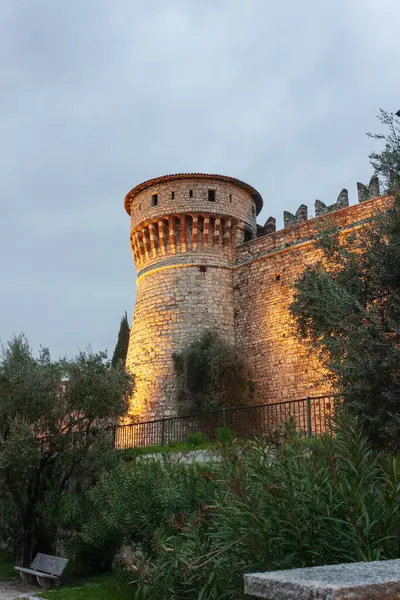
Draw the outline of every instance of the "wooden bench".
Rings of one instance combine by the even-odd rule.
[[[68,559],[38,553],[29,568],[15,566],[14,568],[19,571],[22,579],[25,583],[32,584],[36,582],[43,588],[47,589],[54,585],[59,585],[61,576],[68,562]]]

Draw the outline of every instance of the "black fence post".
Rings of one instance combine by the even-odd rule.
[[[312,428],[311,407],[311,402],[310,397],[307,397],[306,400],[307,423],[307,435],[310,439],[313,435]]]
[[[113,426],[112,429],[112,448],[115,449],[116,447],[116,442],[117,430],[117,426]]]
[[[163,418],[161,422],[161,445],[164,446],[166,445],[165,432],[165,419]]]

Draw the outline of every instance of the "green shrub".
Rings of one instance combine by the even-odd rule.
[[[212,500],[215,487],[214,475],[209,475],[210,466],[202,464],[182,464],[165,454],[161,460],[142,460],[123,463],[117,468],[107,473],[89,493],[86,499],[91,510],[87,512],[87,519],[82,526],[82,535],[86,542],[94,548],[102,548],[108,540],[115,540],[117,546],[123,543],[139,545],[151,554],[155,548],[160,548],[160,539],[175,534],[183,525],[190,514],[198,512],[204,503]]]
[[[346,423],[335,437],[327,436],[319,440],[302,440],[297,436],[277,446],[256,440],[240,452],[235,444],[228,448],[220,465],[215,466],[214,496],[198,511],[191,511],[182,528],[158,538],[158,549],[138,566],[137,588],[148,594],[142,597],[160,600],[167,597],[177,599],[238,600],[243,598],[243,574],[247,572],[348,562],[396,558],[400,556],[400,518],[398,492],[400,485],[400,460],[375,452],[354,424]]]
[[[174,450],[179,446],[179,442],[175,441],[169,441],[168,444],[167,443],[169,449],[173,449]]]
[[[207,437],[204,433],[200,432],[189,433],[186,439],[186,443],[190,446],[196,447],[201,446],[207,443],[208,442],[208,438]]]
[[[202,413],[224,406],[235,406],[249,403],[254,392],[254,384],[251,378],[249,369],[242,357],[234,347],[221,338],[217,331],[213,329],[204,331],[197,339],[193,341],[179,353],[174,353],[172,357],[174,365],[176,394],[179,407],[179,414],[184,415]]]
[[[231,428],[225,427],[221,427],[216,430],[216,435],[217,441],[223,444],[229,445],[233,443],[236,437],[235,432],[230,429]]]
[[[221,463],[205,464],[182,464],[167,453],[157,460],[121,461],[118,467],[108,470],[90,491],[81,495],[80,503],[64,503],[76,531],[70,539],[71,552],[89,558],[90,549],[98,559],[123,543],[141,548],[143,556],[137,556],[133,571],[124,573],[124,577],[133,582],[137,600],[200,600],[243,600],[243,574],[248,572],[400,557],[400,459],[373,450],[354,423],[342,421],[336,435],[313,439],[301,439],[289,424],[279,433],[280,444],[257,439],[245,444],[224,444]]]
[[[105,528],[87,533],[87,525],[91,520],[93,513],[93,503],[91,496],[96,487],[83,491],[72,489],[64,493],[60,501],[57,513],[59,518],[59,526],[58,539],[71,562],[69,566],[74,574],[83,575],[90,571],[97,573],[101,573],[110,569],[115,555],[120,546],[120,537],[115,531]]]

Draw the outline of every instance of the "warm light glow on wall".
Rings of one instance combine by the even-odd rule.
[[[249,362],[256,385],[255,400],[256,404],[271,403],[327,393],[330,389],[324,378],[325,373],[318,358],[306,344],[300,342],[293,330],[289,309],[295,282],[307,265],[315,264],[322,256],[315,244],[318,228],[327,217],[306,220],[306,210],[291,219],[284,230],[275,232],[275,219],[269,218],[258,239],[254,202],[261,209],[261,197],[250,187],[233,179],[201,175],[177,175],[163,177],[137,186],[127,197],[131,221],[131,249],[139,273],[135,308],[132,323],[126,367],[135,377],[136,386],[126,420],[146,421],[177,415],[172,354],[181,350],[205,329],[215,327],[226,340],[235,344]],[[341,229],[341,236],[353,232],[375,214],[377,209],[387,209],[394,199],[386,197],[363,199],[362,203],[344,208],[343,203],[330,206],[329,220]],[[253,238],[244,244],[245,232]]]

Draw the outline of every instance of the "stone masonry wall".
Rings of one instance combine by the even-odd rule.
[[[213,213],[228,216],[249,226],[252,231],[256,232],[256,206],[249,193],[233,184],[225,181],[217,181],[213,178],[198,180],[189,176],[185,179],[158,183],[147,188],[136,195],[132,203],[131,218],[131,228],[133,229],[143,222],[150,222],[168,214],[192,213]],[[208,189],[215,190],[215,202],[209,202],[208,197]],[[158,202],[156,206],[152,206],[152,197],[154,193],[158,195]]]
[[[126,366],[135,377],[135,390],[128,417],[143,421],[176,415],[177,409],[174,396],[172,354],[181,350],[205,329],[216,328],[227,341],[235,343],[251,367],[257,388],[255,400],[258,405],[328,393],[321,364],[308,347],[297,339],[292,327],[289,310],[294,283],[306,266],[315,263],[321,256],[314,242],[319,226],[328,219],[341,229],[343,235],[364,224],[376,211],[387,209],[393,198],[379,196],[379,182],[373,177],[368,187],[358,184],[360,204],[348,207],[348,190],[341,191],[336,202],[328,206],[318,200],[315,206],[317,218],[307,221],[307,206],[301,205],[295,214],[284,212],[285,229],[275,232],[275,220],[271,216],[263,226],[256,224],[256,215],[261,209],[262,199],[252,187],[232,178],[200,174],[178,174],[144,182],[126,195],[125,207],[131,217],[131,245],[133,257],[138,271],[136,304],[134,308]]]
[[[343,234],[359,226],[377,211],[387,208],[393,200],[388,197],[378,197],[309,221],[303,221],[286,229],[260,237],[239,246],[233,270],[236,344],[248,360],[253,372],[257,387],[256,398],[257,403],[269,403],[327,393],[328,389],[321,380],[323,370],[315,355],[303,344],[298,341],[292,331],[289,307],[292,297],[292,286],[307,265],[315,263],[321,255],[314,242],[319,224],[328,219],[343,229]]]
[[[205,270],[199,266],[175,267],[148,273],[139,279],[126,366],[129,371],[135,374],[136,386],[130,415],[139,416],[141,421],[176,415],[176,410],[173,392],[173,372],[171,355],[198,337],[201,331],[214,326],[227,341],[234,343],[232,272],[230,268],[208,266]]]
[[[230,343],[234,344],[234,312],[232,268],[237,243],[242,243],[245,236],[256,237],[256,213],[262,203],[254,190],[243,188],[228,181],[221,181],[212,177],[186,175],[172,181],[145,182],[145,189],[136,189],[127,196],[131,217],[131,248],[138,272],[136,304],[134,308],[126,366],[135,378],[135,389],[128,417],[143,421],[176,415],[177,411],[174,395],[172,354],[181,350],[205,329],[214,328]],[[210,189],[214,194],[210,201]]]

